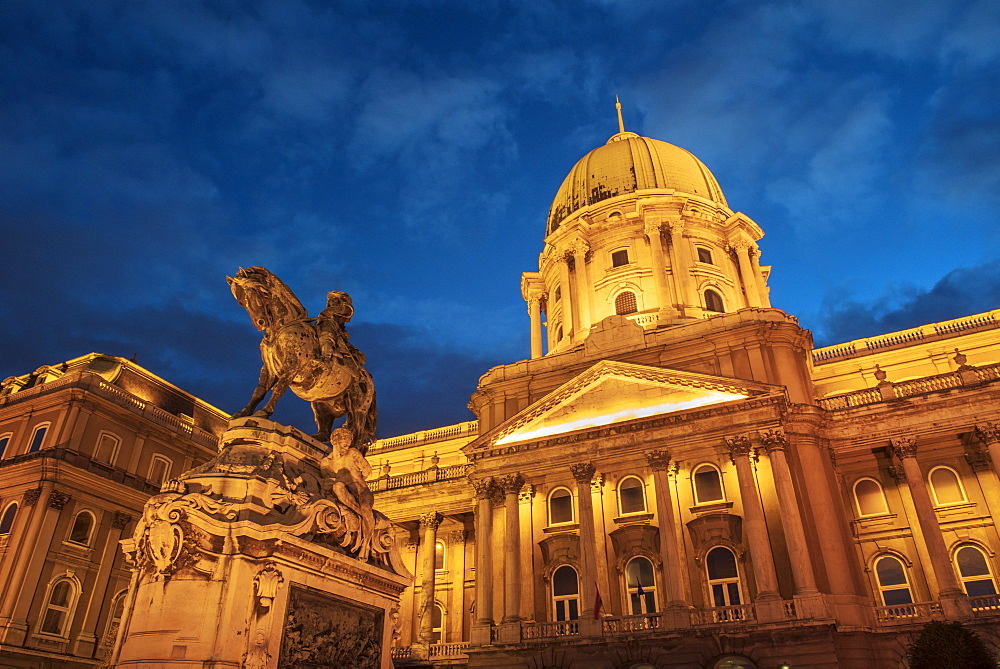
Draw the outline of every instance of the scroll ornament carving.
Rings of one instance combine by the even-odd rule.
[[[1000,427],[990,422],[986,422],[981,425],[976,425],[974,428],[974,432],[977,438],[984,444],[989,445],[997,443],[1000,443]]]
[[[661,450],[654,450],[646,453],[646,457],[650,467],[655,471],[666,471],[669,467],[671,463],[671,454],[669,451]]]
[[[394,602],[389,610],[389,617],[391,633],[391,642],[393,647],[395,647],[401,637],[402,627],[402,622],[399,603],[398,602]]]
[[[470,478],[469,481],[474,490],[474,495],[478,500],[489,499],[494,495],[494,490],[496,486],[494,481],[491,477],[475,479]]]
[[[523,486],[524,484],[524,478],[519,474],[515,473],[499,477],[496,481],[498,486],[503,492],[505,494],[518,494]]]
[[[916,457],[917,449],[916,440],[911,437],[899,437],[891,440],[891,446],[894,453],[901,459],[912,457]]]
[[[48,506],[53,509],[62,510],[70,500],[71,496],[69,494],[54,490],[50,494],[48,500]]]
[[[270,608],[277,594],[279,586],[284,580],[282,573],[273,565],[269,564],[256,575],[254,579],[254,583],[257,599],[257,603],[260,607],[268,609]]]
[[[437,530],[444,518],[444,516],[437,512],[428,512],[420,515],[419,520],[420,527],[422,530],[431,529]]]
[[[729,449],[731,458],[735,461],[736,457],[749,456],[752,449],[751,443],[748,437],[744,435],[737,435],[726,438],[726,443]]]
[[[596,469],[592,462],[571,464],[569,467],[574,478],[579,484],[586,484],[591,482],[594,476]]]
[[[769,453],[775,450],[784,450],[787,445],[787,438],[782,428],[775,428],[770,430],[766,430],[758,432],[759,437],[766,450]]]
[[[23,504],[26,506],[34,506],[37,502],[40,497],[41,493],[41,488],[36,488],[34,489],[30,489],[24,492],[22,499]]]

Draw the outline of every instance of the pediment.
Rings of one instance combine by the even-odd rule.
[[[598,363],[506,421],[477,442],[487,442],[498,446],[542,439],[579,430],[589,429],[642,418],[684,411],[717,404],[742,400],[752,396],[765,394],[775,389],[771,386],[730,378],[605,360]]]

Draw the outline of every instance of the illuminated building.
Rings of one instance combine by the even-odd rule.
[[[124,358],[92,354],[3,381],[0,391],[0,667],[96,666],[110,655],[131,574],[118,542],[129,536],[147,500],[167,480],[211,458],[228,416]]]
[[[379,474],[377,504],[407,532],[415,584],[403,597],[408,619],[396,660],[489,667],[657,667],[896,666],[913,632],[930,619],[963,620],[994,641],[1000,618],[996,579],[1000,501],[1000,346],[997,311],[816,350],[795,318],[769,305],[768,268],[759,265],[760,226],[731,208],[708,168],[684,149],[623,130],[619,132],[575,164],[552,201],[538,271],[523,274],[521,285],[529,316],[531,359],[493,368],[482,377],[470,404],[479,421],[379,441],[368,455]]]

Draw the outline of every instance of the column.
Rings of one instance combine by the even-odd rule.
[[[611,592],[611,582],[609,578],[609,569],[607,555],[607,533],[603,492],[605,481],[604,474],[597,473],[592,480],[591,486],[592,500],[596,497],[597,501],[594,507],[594,529],[596,544],[595,556],[597,580],[596,587],[603,596],[603,611],[618,614],[614,609],[616,599],[609,596]]]
[[[760,256],[760,248],[755,244],[751,244],[748,250],[750,262],[758,292],[758,296],[762,307],[770,308],[770,304],[769,295],[766,284],[758,259]]]
[[[923,534],[931,564],[929,566],[938,585],[942,609],[946,618],[953,619],[972,616],[971,606],[959,583],[949,558],[947,549],[924,478],[916,458],[917,447],[914,438],[902,437],[891,440],[893,452],[900,458],[912,498],[918,521]]]
[[[689,560],[685,542],[686,541],[678,486],[679,482],[679,467],[677,461],[672,461],[667,470],[669,490],[673,508],[674,530],[674,537],[679,568],[679,584],[678,597],[682,602],[691,603],[690,581],[688,571]]]
[[[666,451],[658,450],[645,453],[653,473],[654,489],[656,500],[656,515],[659,528],[660,551],[662,559],[662,572],[664,587],[664,600],[669,607],[686,606],[682,596],[680,581],[685,570],[679,559],[677,548],[673,505],[668,476],[672,455]]]
[[[535,495],[535,490],[533,484],[524,484],[518,497],[519,504],[521,543],[521,574],[530,575],[535,574],[535,543],[533,539],[533,499]],[[534,603],[535,595],[535,579],[531,577],[521,578],[521,591],[520,595],[521,609],[520,614],[522,619],[535,619]]]
[[[750,259],[749,254],[749,244],[744,241],[737,241],[731,245],[737,257],[743,284],[749,307],[760,307],[761,303],[758,293],[758,285]]]
[[[558,258],[561,269],[561,291],[562,311],[562,325],[565,336],[569,336],[575,333],[577,324],[574,306],[573,291],[571,285],[571,279],[569,271],[568,262],[572,255],[565,254]]]
[[[530,323],[530,337],[531,359],[542,357],[543,353],[542,340],[541,311],[541,295],[533,294],[528,299],[528,308]]]
[[[497,483],[504,495],[505,517],[504,550],[505,571],[504,576],[504,616],[501,623],[514,623],[520,621],[520,541],[518,503],[519,493],[525,481],[520,474],[515,473],[498,478]]]
[[[595,628],[586,621],[593,621],[595,616],[594,607],[596,600],[596,560],[595,553],[596,543],[592,503],[591,483],[596,470],[591,462],[570,465],[570,469],[575,480],[578,500],[581,563],[580,584],[581,601],[580,606],[581,634],[589,627]],[[597,628],[594,633],[600,633]]]
[[[472,629],[471,640],[474,645],[489,645],[492,640],[492,577],[492,497],[496,488],[492,478],[470,479],[477,502],[475,517],[475,547],[476,561],[475,604],[476,618]]]
[[[91,590],[82,594],[77,609],[83,613],[81,631],[74,644],[74,654],[84,657],[92,657],[94,649],[100,641],[96,634],[96,628],[102,603],[107,600],[107,589],[111,570],[117,553],[120,549],[118,542],[126,526],[132,521],[132,516],[116,510],[112,516],[110,527],[101,555],[98,572]]]
[[[994,471],[1000,475],[1000,427],[990,422],[986,422],[981,425],[974,426],[974,432],[976,436],[987,448]]]
[[[736,468],[743,509],[743,523],[748,540],[758,592],[755,602],[758,604],[758,618],[763,621],[784,618],[780,605],[776,611],[759,605],[775,600],[780,603],[775,568],[763,508],[755,482],[750,459],[751,446],[749,438],[743,435],[726,438],[732,460]]]
[[[52,482],[43,482],[42,487],[25,491],[20,501],[11,534],[8,539],[7,553],[4,560],[0,565],[5,568],[2,574],[4,578],[0,584],[0,643],[8,631],[4,629],[10,622],[17,599],[17,593],[23,581],[24,573],[32,557],[45,510],[36,505],[42,494],[47,494],[52,488]]]
[[[452,586],[451,600],[449,606],[448,628],[450,629],[450,638],[455,641],[464,641],[466,638],[464,626],[466,604],[465,603],[466,557],[466,548],[467,532],[463,530],[457,530],[449,533],[448,538],[448,544],[450,548],[450,560],[447,569],[451,578]]]
[[[670,306],[669,291],[666,279],[666,265],[663,252],[660,232],[661,228],[659,223],[646,222],[644,229],[650,249],[657,307],[661,309]]]
[[[575,293],[579,301],[579,316],[578,325],[582,333],[586,332],[592,324],[592,309],[591,302],[592,286],[589,279],[589,270],[586,263],[586,258],[590,248],[584,240],[577,240],[573,245],[572,250],[576,280]]]
[[[701,299],[692,283],[690,271],[693,264],[687,242],[684,237],[685,225],[683,221],[678,221],[671,224],[670,228],[671,232],[671,266],[677,293],[677,304],[682,316],[696,316],[686,311],[689,307],[700,307]]]
[[[433,644],[432,617],[435,604],[435,561],[437,529],[443,520],[443,516],[436,512],[429,512],[421,515],[419,521],[421,536],[418,548],[418,560],[421,589],[418,608],[419,622],[418,643],[426,648]]]

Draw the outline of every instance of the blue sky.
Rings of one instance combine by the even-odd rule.
[[[591,1],[227,2],[47,2],[8,0],[0,5],[0,244],[6,268],[0,290],[0,379],[95,350],[127,357],[230,412],[242,406],[256,380],[258,335],[229,293],[224,278],[240,266],[265,265],[282,277],[314,313],[329,289],[350,291],[357,309],[352,339],[367,355],[379,388],[382,437],[471,418],[464,405],[483,371],[527,356],[527,314],[519,293],[519,273],[536,269],[550,199],[573,163],[616,131],[614,95],[622,97],[626,128],[688,148],[712,168],[731,204],[764,227],[762,263],[772,265],[772,304],[800,317],[821,345],[1000,307],[1000,2],[819,0],[807,2]],[[309,426],[305,403],[288,397],[276,417]]]

